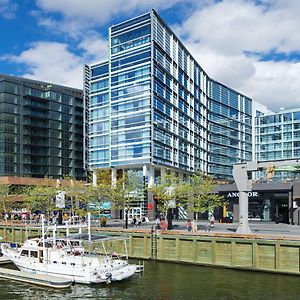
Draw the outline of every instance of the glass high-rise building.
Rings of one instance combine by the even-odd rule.
[[[34,80],[0,74],[0,168],[0,176],[27,177],[35,177],[40,178],[46,176],[59,179],[67,175],[72,176],[77,179],[85,178],[83,158],[83,96],[81,90]]]
[[[288,109],[282,110],[277,113],[272,113],[260,115],[256,119],[256,129],[255,136],[256,142],[255,159],[259,161],[271,161],[293,159],[298,159],[300,156],[300,108],[295,108],[293,109]],[[293,180],[296,178],[300,179],[300,170],[292,167],[283,167],[278,169],[283,171],[276,173],[275,177]]]
[[[86,107],[86,123],[89,133],[89,138],[85,148],[90,169],[105,168],[112,168],[114,177],[117,169],[135,169],[140,170],[150,186],[155,180],[165,168],[175,169],[184,175],[199,170],[218,178],[232,179],[232,164],[252,159],[253,142],[252,141],[253,119],[256,113],[254,102],[246,96],[210,78],[181,42],[154,10],[146,14],[113,26],[109,27],[109,60],[85,66],[85,76],[84,95]]]

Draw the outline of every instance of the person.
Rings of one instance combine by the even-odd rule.
[[[187,230],[190,232],[192,229],[192,224],[191,220],[188,220],[186,224]]]
[[[210,224],[210,227],[213,228],[215,223],[215,219],[213,214],[212,213],[209,220]]]
[[[159,216],[156,220],[156,228],[159,229],[160,229],[160,220]]]
[[[197,221],[194,219],[193,218],[192,225],[192,232],[197,232]]]
[[[141,226],[142,223],[140,217],[138,217],[136,221],[136,226]]]
[[[160,229],[162,230],[166,230],[168,225],[167,221],[163,218],[163,219],[160,220]]]
[[[136,226],[136,222],[137,222],[136,216],[133,217],[133,223],[132,221],[133,226]]]

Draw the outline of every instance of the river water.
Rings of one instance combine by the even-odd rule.
[[[282,275],[269,273],[253,272],[225,269],[169,263],[155,262],[147,261],[145,264],[145,271],[143,275],[137,275],[130,280],[118,283],[98,285],[85,285],[77,284],[65,290],[57,290],[49,288],[43,288],[32,285],[24,284],[7,280],[0,279],[0,299],[7,299],[12,300],[16,299],[29,300],[41,299],[45,300],[52,299],[102,299],[147,300],[153,299],[170,300],[219,299],[252,299],[256,300],[263,299],[270,299],[274,300],[281,299],[285,300],[294,299],[300,299],[300,277],[296,276]]]

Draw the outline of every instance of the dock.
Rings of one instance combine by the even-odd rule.
[[[12,261],[7,257],[3,255],[1,256],[0,257],[0,265],[12,263]]]
[[[72,284],[72,280],[67,279],[59,277],[55,277],[47,275],[29,273],[17,270],[13,270],[4,268],[0,268],[0,278],[3,278],[22,282],[41,286],[61,289],[70,287]]]

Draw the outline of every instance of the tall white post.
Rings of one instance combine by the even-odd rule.
[[[152,187],[153,186],[155,182],[154,183],[155,179],[155,175],[154,173],[155,171],[153,166],[150,166],[148,169],[148,187]]]
[[[163,182],[163,179],[166,173],[166,169],[165,168],[161,168],[161,179]]]
[[[93,170],[92,175],[92,180],[93,182],[92,183],[95,188],[97,185],[97,170]]]
[[[42,236],[43,252],[43,262],[44,266],[46,262],[45,252],[46,254],[45,247],[45,231],[44,218],[44,214],[41,215],[42,225]]]
[[[89,245],[91,242],[91,214],[92,213],[88,212],[88,237]]]
[[[116,186],[117,178],[117,169],[113,168],[111,170],[111,182],[112,186]]]

